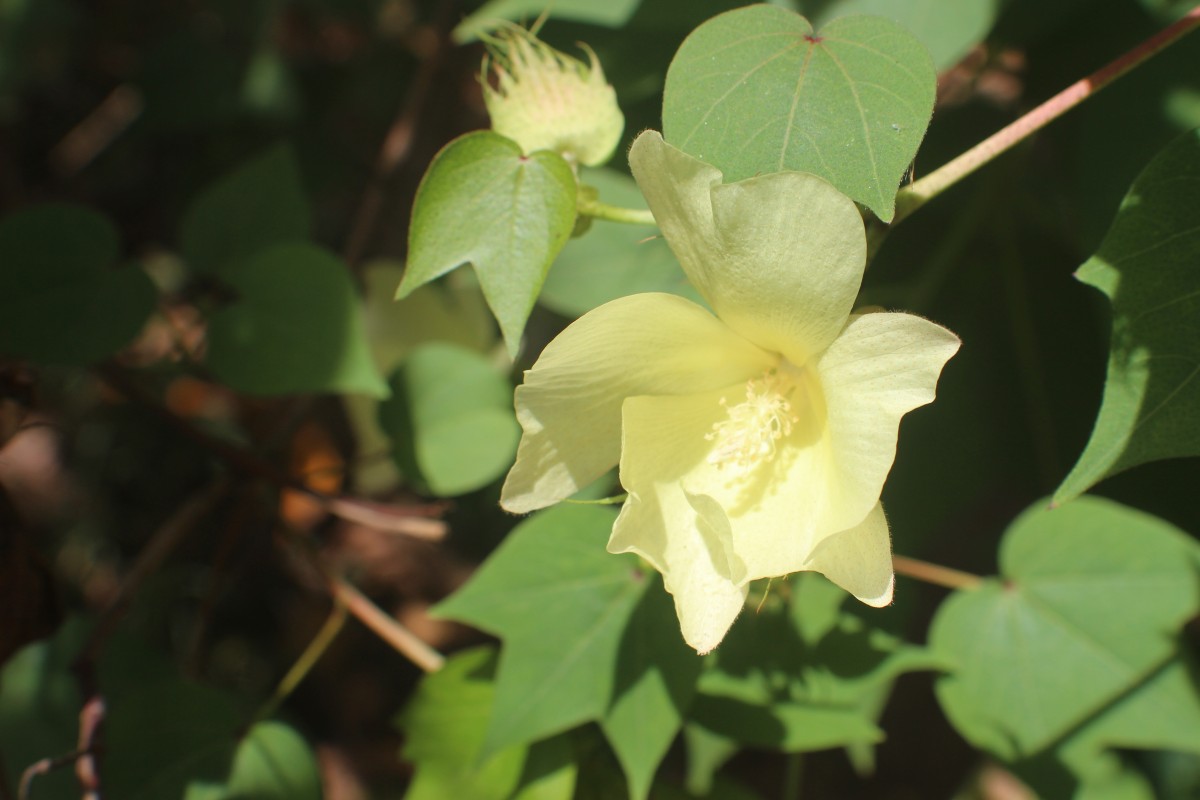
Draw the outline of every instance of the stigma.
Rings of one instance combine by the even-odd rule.
[[[796,386],[793,381],[773,369],[746,382],[745,401],[729,407],[724,397],[719,402],[726,410],[727,417],[713,425],[711,432],[705,434],[705,440],[717,442],[706,461],[720,469],[730,469],[736,477],[744,477],[758,465],[773,459],[779,442],[791,433],[799,419],[793,412],[790,398]]]

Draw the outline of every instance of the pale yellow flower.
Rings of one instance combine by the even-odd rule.
[[[507,26],[488,37],[489,57],[497,83],[495,88],[483,81],[484,98],[494,131],[517,142],[527,154],[539,150],[555,151],[572,164],[596,166],[608,161],[617,145],[624,128],[624,118],[617,104],[615,92],[606,81],[595,54],[588,48],[589,65],[547,46],[531,32],[517,26]]]
[[[894,458],[899,421],[907,411],[932,401],[940,370],[960,345],[955,335],[930,321],[903,313],[850,314],[866,265],[863,222],[853,203],[821,179],[803,173],[773,173],[724,186],[718,170],[664,143],[657,131],[639,136],[629,155],[632,170],[673,253],[717,316],[689,301],[666,294],[641,294],[615,300],[578,319],[549,344],[516,392],[516,409],[525,433],[500,501],[511,512],[527,512],[559,502],[618,464],[627,499],[614,526],[609,551],[638,553],[662,572],[666,588],[673,594],[685,641],[702,654],[717,646],[744,605],[749,581],[805,570],[817,570],[870,606],[890,604],[893,586],[889,529],[878,499]]]

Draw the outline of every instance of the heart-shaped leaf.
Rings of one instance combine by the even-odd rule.
[[[379,407],[380,424],[392,439],[398,467],[405,471],[415,470],[437,496],[454,496],[478,489],[496,479],[511,466],[521,431],[512,411],[512,387],[506,376],[499,373],[485,357],[464,348],[440,341],[417,346],[392,377],[393,397]]]
[[[526,156],[515,142],[489,131],[478,131],[455,139],[438,153],[417,190],[409,234],[409,254],[406,272],[396,292],[400,300],[422,285],[467,262],[473,265],[488,303],[499,324],[511,356],[517,353],[523,329],[551,264],[569,237],[575,220],[576,182],[570,166],[558,154],[542,150]]]
[[[956,592],[939,610],[930,633],[930,647],[953,667],[937,684],[937,695],[952,724],[969,740],[1009,760],[1033,755],[1137,684],[1174,654],[1176,632],[1200,605],[1197,582],[1195,545],[1181,532],[1161,520],[1103,499],[1084,497],[1058,509],[1036,507],[1019,518],[1005,535],[1000,553],[1002,579],[987,580],[981,587]]]
[[[1113,325],[1107,376],[1102,404],[1088,446],[1055,494],[1055,502],[1070,500],[1104,478],[1152,460],[1200,454],[1200,229],[1195,214],[1200,205],[1200,132],[1199,128],[1175,140],[1151,162],[1133,184],[1098,252],[1075,273],[1079,279],[1103,291],[1113,303]]]
[[[266,248],[280,243],[305,241],[309,238],[310,210],[294,155],[289,146],[281,145],[247,161],[230,173],[216,180],[194,199],[184,217],[181,233],[181,250],[190,267],[198,272],[227,274],[237,269],[240,262]]]
[[[118,233],[105,218],[85,208],[54,204],[23,210],[0,223],[0,352],[49,364],[84,365],[107,357],[136,336],[154,307],[157,292],[146,273],[135,265],[112,269],[119,255]]]
[[[368,348],[359,300],[344,264],[329,252],[309,244],[282,244],[262,251],[224,276],[237,294],[236,302],[210,315],[207,364],[221,380],[239,391],[256,394],[283,394],[297,392],[359,392],[386,398],[389,390],[375,368]]]
[[[755,5],[720,14],[691,32],[671,62],[664,91],[663,132],[666,141],[720,169],[729,183],[760,174],[792,169],[818,175],[886,221],[893,219],[896,190],[922,139],[931,117],[937,78],[928,51],[914,36],[883,17],[852,16],[835,19],[817,33],[805,18],[776,6]]]
[[[481,756],[486,757],[511,745],[531,741],[604,716],[616,687],[621,640],[636,605],[649,584],[632,556],[613,556],[604,549],[616,515],[608,508],[565,505],[540,512],[518,526],[467,585],[436,608],[436,614],[472,624],[505,640],[498,671],[494,711]]]

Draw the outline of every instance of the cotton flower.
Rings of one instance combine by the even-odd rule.
[[[630,165],[666,240],[693,284],[716,314],[676,295],[639,294],[612,301],[579,318],[547,346],[516,392],[516,410],[524,433],[500,502],[508,511],[524,513],[562,501],[618,463],[628,495],[609,540],[611,553],[636,552],[660,571],[674,599],[684,639],[701,654],[717,646],[744,605],[749,581],[805,570],[818,571],[870,606],[890,604],[894,587],[889,531],[878,497],[893,462],[900,417],[932,400],[942,367],[960,345],[954,334],[920,317],[899,313],[851,314],[866,262],[862,219],[851,201],[816,176],[785,171],[724,185],[718,170],[664,143],[657,131],[639,136],[629,155]]]
[[[596,166],[608,160],[617,146],[624,128],[624,118],[617,104],[614,90],[606,81],[595,54],[587,50],[591,62],[587,65],[548,46],[530,32],[517,26],[509,26],[492,35],[488,41],[489,58],[498,85],[494,88],[484,80],[484,97],[494,131],[517,142],[527,154],[541,149],[557,152],[570,163]]]

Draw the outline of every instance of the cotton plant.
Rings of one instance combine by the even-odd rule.
[[[587,64],[551,47],[537,38],[535,33],[516,25],[506,25],[488,36],[488,57],[484,63],[483,92],[493,131],[517,142],[526,153],[544,150],[558,153],[572,165],[596,166],[609,160],[617,146],[624,128],[624,118],[617,104],[616,95],[593,52],[582,44],[589,59]],[[486,79],[489,71],[496,77],[494,86]]]
[[[674,600],[684,640],[701,655],[718,646],[745,604],[750,581],[804,571],[818,571],[869,606],[890,604],[894,581],[888,525],[879,499],[894,458],[899,422],[906,412],[932,401],[940,371],[961,344],[955,335],[933,322],[905,313],[851,313],[867,263],[864,224],[854,203],[823,180],[810,174],[783,171],[724,185],[720,171],[664,142],[658,131],[645,131],[628,154],[632,172],[663,235],[685,272],[712,311],[678,296],[650,292],[616,299],[580,317],[548,345],[515,392],[516,411],[523,433],[515,463],[502,487],[502,507],[524,514],[563,501],[617,464],[627,494],[607,547],[612,553],[636,553],[660,571]]]

